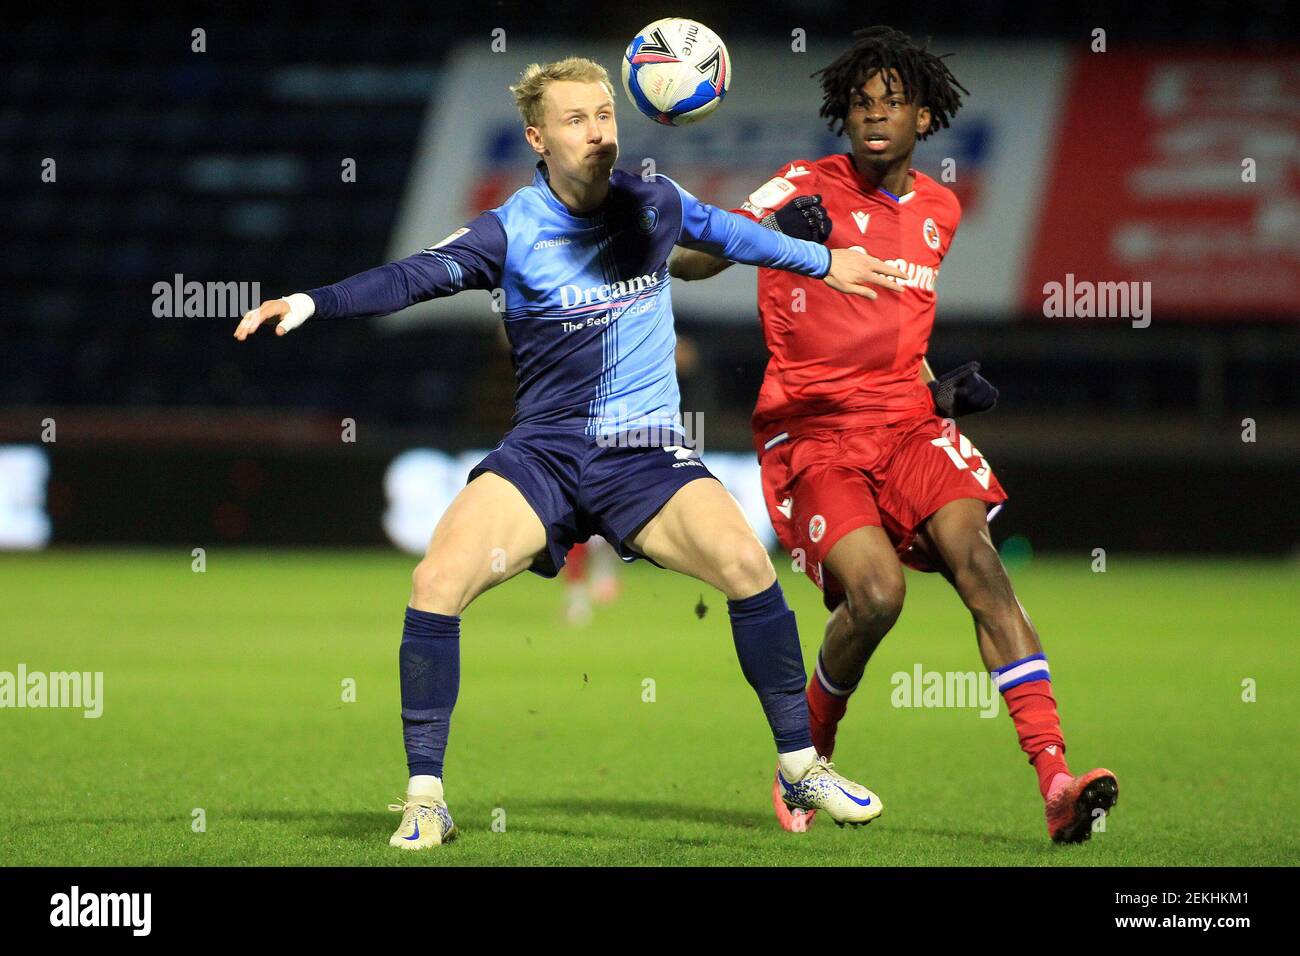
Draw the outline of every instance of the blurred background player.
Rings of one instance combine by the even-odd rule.
[[[961,208],[953,192],[911,167],[915,143],[949,124],[965,92],[942,60],[891,27],[878,26],[855,32],[851,47],[821,72],[823,118],[850,140],[850,152],[785,164],[737,210],[761,222],[793,202],[811,208],[810,197],[819,195],[834,229],[826,241],[833,247],[866,248],[907,272],[900,292],[850,300],[766,269],[759,273],[759,308],[770,358],[752,421],[768,509],[783,546],[806,555],[806,572],[821,588],[831,616],[807,692],[814,742],[822,755],[833,753],[836,728],[873,652],[901,614],[905,590],[902,565],[941,572],[973,615],[980,654],[1006,704],[1023,748],[1036,772],[1050,836],[1059,843],[1087,840],[1095,817],[1110,810],[1119,796],[1115,774],[1100,768],[1075,777],[1068,767],[1046,656],[1032,623],[1016,596],[987,529],[987,520],[1007,498],[984,456],[935,407],[975,381],[976,367],[966,366],[937,388],[927,389],[920,376],[935,314],[937,275],[959,223]],[[730,265],[698,251],[679,250],[673,257],[672,275],[687,279],[709,277]],[[811,820],[793,819],[782,802],[779,775],[773,789],[774,809],[786,829],[803,829]]]
[[[588,541],[575,544],[568,554],[563,570],[566,586],[565,617],[571,625],[585,625],[591,621],[594,604],[609,604],[616,600],[621,589],[617,573],[619,558],[602,536],[593,535]]]

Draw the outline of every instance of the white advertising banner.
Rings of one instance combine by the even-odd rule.
[[[484,209],[495,207],[531,180],[536,157],[523,139],[521,123],[507,88],[526,64],[581,53],[595,57],[610,70],[617,90],[621,168],[639,174],[649,169],[667,174],[703,200],[730,209],[790,161],[814,159],[847,148],[818,115],[821,87],[810,75],[838,55],[842,44],[809,40],[808,52],[792,52],[788,43],[746,43],[732,47],[733,81],[724,105],[705,121],[681,128],[662,127],[638,113],[624,95],[618,75],[623,46],[508,45],[507,52],[493,53],[486,42],[453,55],[431,102],[388,256],[399,259],[437,242]],[[1013,45],[934,42],[930,48],[952,54],[948,64],[970,94],[950,129],[942,130],[918,147],[917,166],[953,189],[963,201],[964,219],[940,278],[940,318],[1013,314],[1060,109],[1069,58],[1061,47],[1049,44]],[[742,322],[754,321],[756,272],[742,265],[708,281],[673,284],[675,313],[695,319]],[[395,328],[417,320],[496,320],[489,293],[474,292],[410,308],[388,320]]]

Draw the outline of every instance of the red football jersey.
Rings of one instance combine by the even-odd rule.
[[[832,248],[858,247],[901,268],[910,276],[902,293],[876,286],[877,300],[835,292],[826,283],[781,270],[759,269],[758,302],[765,340],[770,356],[752,420],[757,450],[778,432],[798,434],[822,428],[888,424],[932,411],[931,393],[918,379],[934,320],[938,271],[960,221],[960,203],[951,191],[915,169],[913,191],[899,197],[865,184],[847,153],[810,161],[794,161],[755,191],[737,212],[758,221],[799,195],[820,195],[833,225],[827,245]]]

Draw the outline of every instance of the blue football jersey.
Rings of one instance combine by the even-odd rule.
[[[667,258],[678,242],[731,260],[822,277],[829,271],[830,253],[824,246],[788,237],[702,202],[661,173],[647,180],[616,169],[611,173],[608,199],[589,216],[574,216],[552,191],[540,161],[533,182],[438,243],[412,256],[308,292],[320,317],[385,315],[420,301],[469,289],[498,290],[517,379],[515,425],[550,425],[605,436],[631,429],[681,425],[675,365],[675,336]]]

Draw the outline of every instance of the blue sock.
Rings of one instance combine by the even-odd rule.
[[[460,618],[407,607],[399,656],[402,711],[404,737],[410,775],[426,774],[441,777],[448,738],[450,718],[458,695],[459,683],[459,644]]]
[[[727,601],[734,641],[743,673],[757,693],[773,734],[778,753],[786,753],[812,747],[805,689],[806,677],[794,613],[788,609],[778,580],[765,591],[744,599]]]

